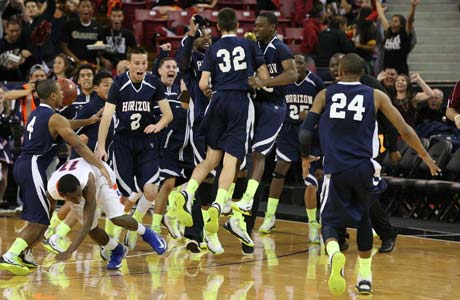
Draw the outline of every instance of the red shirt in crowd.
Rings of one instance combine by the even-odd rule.
[[[460,112],[460,79],[456,84],[454,88],[451,92],[448,99],[448,107],[451,108],[452,108],[458,112]]]

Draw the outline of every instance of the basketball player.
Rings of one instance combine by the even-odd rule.
[[[282,86],[294,83],[298,78],[293,56],[287,45],[278,39],[276,35],[278,21],[276,16],[270,12],[259,14],[256,20],[254,30],[259,46],[264,54],[266,64],[270,73],[271,78],[270,83],[258,84],[255,102],[255,120],[254,137],[252,143],[252,167],[246,189],[241,200],[238,202],[233,203],[234,218],[240,218],[239,224],[247,227],[247,232],[251,234],[254,224],[259,203],[259,198],[253,206],[254,198],[265,169],[265,158],[271,152],[278,134],[282,127],[286,112],[286,104]],[[253,253],[253,248],[247,248],[242,251],[248,254]],[[253,215],[244,219],[241,214],[248,216]]]
[[[17,275],[25,275],[31,272],[31,268],[37,267],[34,263],[26,259],[24,250],[31,248],[39,241],[50,223],[50,213],[52,213],[54,203],[50,203],[45,194],[47,181],[46,171],[57,153],[57,147],[60,142],[60,137],[74,148],[79,155],[98,168],[103,176],[112,184],[109,174],[101,162],[93,155],[91,151],[78,137],[71,128],[69,121],[55,112],[56,108],[62,105],[62,93],[60,85],[56,81],[47,79],[36,83],[36,91],[40,99],[40,104],[30,115],[25,130],[22,153],[15,163],[13,172],[16,181],[20,187],[24,206],[21,218],[28,221],[28,225],[21,231],[13,244],[9,249],[0,259],[0,269],[7,270]]]
[[[302,54],[294,56],[298,74],[298,79],[296,83],[285,86],[285,97],[287,108],[285,119],[276,143],[276,164],[272,179],[264,221],[258,231],[262,233],[270,233],[271,229],[275,227],[275,214],[284,183],[284,179],[292,163],[300,161],[300,157],[298,139],[298,128],[310,108],[317,93],[324,88],[324,84],[321,79],[307,69],[305,58]],[[304,178],[305,186],[306,184],[305,201],[309,224],[309,238],[310,242],[315,243],[319,242],[317,217],[316,216],[318,180],[314,175],[316,168],[311,167],[308,177]]]
[[[200,88],[207,95],[211,94],[210,79],[213,89],[212,100],[207,110],[200,129],[206,137],[207,147],[206,158],[194,170],[185,190],[180,193],[176,193],[176,203],[178,211],[178,217],[184,219],[193,224],[192,220],[191,211],[194,195],[200,184],[212,170],[214,170],[223,159],[223,168],[220,174],[217,195],[209,211],[209,219],[205,226],[205,240],[209,250],[215,254],[223,253],[223,249],[217,237],[219,215],[223,206],[228,202],[228,191],[234,180],[239,164],[244,158],[247,153],[254,112],[249,93],[251,89],[248,80],[256,70],[260,80],[268,80],[268,72],[264,63],[263,54],[254,42],[237,37],[235,33],[238,26],[238,22],[235,11],[229,8],[225,8],[219,11],[217,19],[217,26],[223,37],[208,49],[202,68],[202,73],[200,81]]]
[[[108,156],[105,148],[108,131],[114,112],[119,122],[113,139],[113,163],[120,189],[124,197],[128,197],[137,190],[134,179],[136,178],[137,185],[142,191],[144,195],[139,202],[133,216],[136,220],[140,222],[157,196],[159,180],[158,154],[155,150],[155,134],[159,132],[171,122],[173,118],[172,112],[165,95],[165,87],[156,76],[146,73],[148,62],[147,52],[141,48],[135,48],[127,54],[130,62],[129,71],[117,77],[110,88],[107,102],[105,103],[103,115],[99,128],[97,145],[95,153],[97,157],[107,160]],[[125,242],[131,250],[135,247],[137,232],[128,232]],[[155,123],[153,109],[155,105],[159,105],[162,115],[161,119]]]
[[[56,171],[52,175],[48,183],[48,188],[49,197],[55,200],[64,200],[70,203],[72,210],[83,225],[67,250],[58,254],[56,260],[67,260],[71,255],[79,246],[87,234],[97,243],[103,247],[103,252],[111,252],[111,256],[110,261],[107,266],[108,269],[118,269],[121,265],[121,261],[128,251],[126,247],[117,243],[115,239],[110,239],[106,232],[98,227],[99,216],[96,212],[96,207],[99,205],[113,224],[138,233],[142,236],[143,240],[147,243],[159,254],[163,254],[167,248],[167,243],[163,238],[150,229],[145,227],[130,216],[124,214],[124,207],[119,201],[121,195],[116,185],[109,186],[106,179],[100,175],[99,171],[82,158],[77,158],[68,161]],[[105,168],[110,175],[112,181],[116,181],[116,176],[107,164],[103,164]]]
[[[359,268],[356,288],[359,294],[371,294],[372,290],[371,253],[373,240],[372,229],[369,214],[369,206],[386,187],[386,183],[380,179],[380,165],[372,159],[378,155],[378,146],[376,114],[380,109],[396,128],[404,140],[414,149],[428,166],[433,177],[441,171],[422,145],[414,130],[405,122],[388,97],[381,91],[362,85],[359,81],[364,71],[362,58],[355,54],[347,54],[341,60],[339,66],[339,82],[328,87],[316,96],[312,107],[301,127],[299,136],[303,157],[303,164],[306,168],[317,158],[310,155],[314,127],[319,123],[321,149],[324,155],[323,163],[325,175],[323,186],[321,212],[322,234],[331,263],[331,272],[328,282],[329,290],[335,295],[340,295],[347,289],[343,273],[346,259],[339,248],[337,228],[345,227],[349,218],[357,225],[357,240],[359,255]]]

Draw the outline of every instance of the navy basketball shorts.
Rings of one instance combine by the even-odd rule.
[[[145,184],[149,183],[158,184],[160,179],[159,173],[158,156],[156,149],[156,139],[154,134],[146,135],[115,134],[113,144],[113,165],[117,180],[118,186],[123,196],[129,197],[132,193],[137,191],[136,184],[142,191]],[[136,183],[134,178],[136,176]]]
[[[254,103],[255,109],[255,120],[254,135],[252,143],[252,150],[260,153],[264,155],[268,155],[272,149],[284,122],[286,110],[286,104],[283,102],[275,102],[257,101]]]
[[[288,162],[296,162],[300,161],[300,157],[298,136],[299,126],[289,122],[285,122],[282,127],[278,135],[276,142],[276,160],[280,160]]]
[[[198,121],[191,125],[190,124],[190,129],[189,133],[190,139],[190,143],[192,147],[193,151],[194,161],[195,166],[197,165],[205,159],[206,155],[206,136],[202,134],[201,135],[199,130],[201,122],[202,121]]]
[[[206,142],[209,147],[213,149],[219,149],[243,161],[246,154],[247,154],[252,133],[254,118],[254,109],[252,101],[248,93],[240,91],[217,91],[213,96],[199,130],[201,134],[206,135]]]
[[[0,161],[5,163],[8,164],[13,164],[13,156],[11,148],[9,144],[8,140],[4,139],[0,137]]]
[[[356,226],[368,212],[369,208],[372,204],[387,187],[386,182],[379,177],[376,177],[376,169],[370,160],[361,163],[351,168],[332,174],[325,174],[321,195],[321,207],[320,211],[321,217],[321,223],[325,226],[339,227]]]
[[[14,179],[19,186],[21,195],[20,196],[23,203],[23,210],[21,216],[22,219],[29,222],[46,225],[50,225],[50,203],[46,196],[47,179],[46,172],[48,164],[40,161],[39,156],[21,155],[16,161],[14,165],[13,172]]]

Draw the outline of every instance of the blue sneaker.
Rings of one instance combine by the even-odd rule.
[[[107,265],[107,269],[110,270],[117,270],[122,266],[122,262],[123,258],[127,255],[128,249],[128,248],[120,244],[118,244],[116,248],[112,250],[109,263]]]
[[[146,228],[145,233],[141,236],[143,240],[151,246],[155,251],[157,253],[161,255],[162,254],[167,250],[168,246],[166,240],[158,234],[149,228]]]

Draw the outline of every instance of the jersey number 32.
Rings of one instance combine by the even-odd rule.
[[[246,56],[244,48],[239,46],[232,50],[232,54],[226,49],[221,49],[217,51],[217,57],[222,58],[223,62],[218,65],[221,71],[224,73],[230,72],[233,66],[233,71],[244,70],[247,68],[247,64],[244,60]]]

